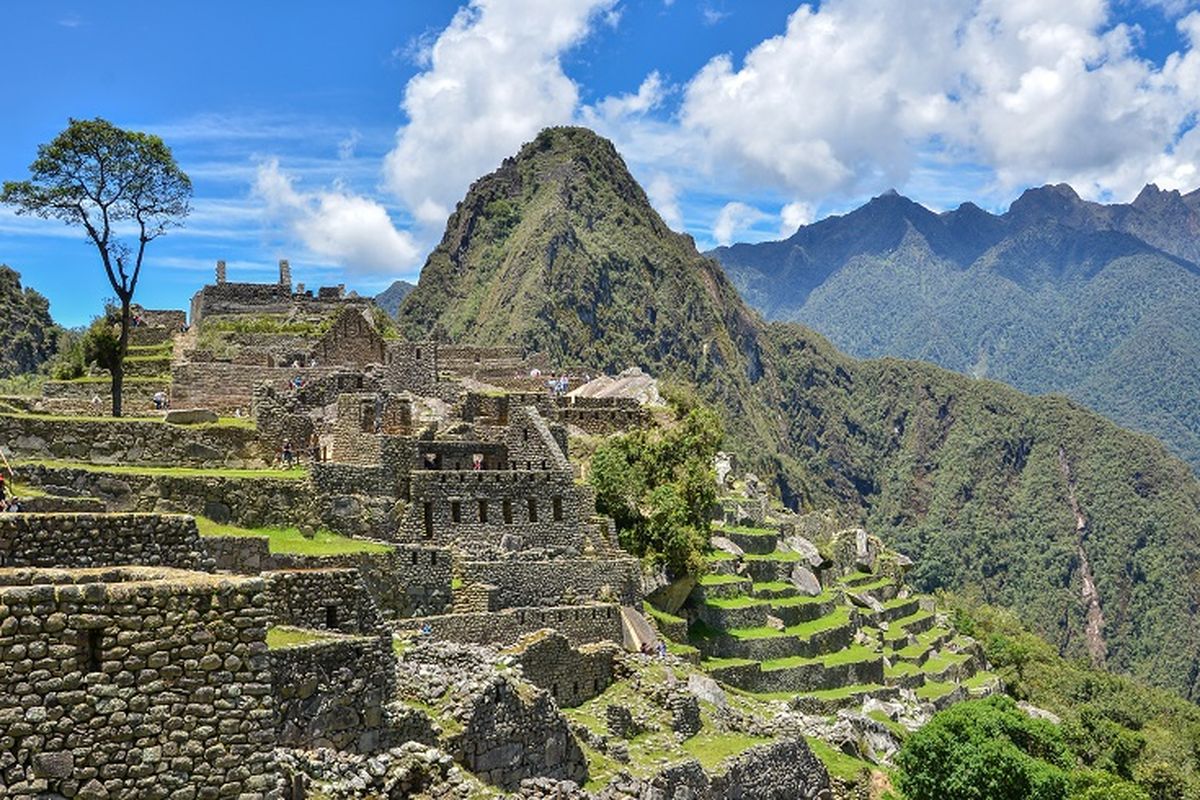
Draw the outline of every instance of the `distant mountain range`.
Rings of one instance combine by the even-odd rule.
[[[698,254],[691,239],[667,228],[611,143],[582,128],[551,128],[470,187],[398,313],[398,326],[409,335],[467,344],[509,344],[548,354],[553,360],[614,371],[634,364],[661,378],[666,389],[683,385],[720,410],[732,448],[791,505],[808,508],[836,506],[918,560],[911,578],[920,589],[968,588],[990,601],[1011,607],[1066,655],[1102,655],[1105,664],[1200,698],[1200,541],[1200,480],[1154,438],[1129,432],[1064,397],[1031,397],[995,381],[977,380],[925,363],[895,359],[857,360],[841,354],[819,335],[797,324],[764,321],[740,298],[719,264]],[[855,237],[874,229],[879,252],[917,252],[949,280],[995,262],[996,279],[1024,303],[1027,290],[1000,272],[1022,265],[1034,286],[1061,267],[1087,275],[1087,264],[1107,265],[1120,250],[1185,284],[1191,277],[1187,261],[1120,230],[1088,234],[1063,222],[1035,223],[1011,238],[996,231],[1018,225],[969,208],[947,220],[896,197],[883,197],[863,213],[890,221],[892,227],[865,225],[821,245],[842,254],[836,263],[866,260],[883,283],[923,280],[922,270],[910,265],[901,278]],[[1026,199],[1071,207],[1079,214],[1100,213],[1063,190],[1043,190]],[[986,259],[984,254],[1006,241],[1030,254],[1023,262]],[[1102,261],[1066,257],[1044,241],[1071,252],[1092,249]],[[1090,578],[1097,592],[1081,591]]]
[[[395,317],[401,303],[416,286],[409,282],[402,280],[397,280],[381,293],[375,296],[374,302],[391,316]]]
[[[1032,393],[1063,392],[1128,427],[1151,433],[1200,471],[1200,190],[1185,194],[1147,186],[1131,204],[1105,205],[1082,200],[1072,188],[1063,184],[1027,190],[1004,215],[993,215],[970,203],[940,215],[891,191],[853,211],[803,227],[787,240],[718,248],[709,254],[718,259],[745,299],[770,319],[801,322],[830,337],[836,345],[859,357],[893,356],[926,360],[959,372],[997,379]]]

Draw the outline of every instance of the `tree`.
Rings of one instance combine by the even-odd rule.
[[[130,307],[141,273],[147,244],[181,223],[190,211],[191,181],[178,166],[170,150],[158,136],[124,130],[100,118],[92,120],[70,120],[67,128],[49,143],[39,146],[37,159],[30,165],[30,180],[4,183],[0,202],[15,206],[18,213],[60,219],[70,225],[82,226],[99,253],[108,279],[120,303],[120,332],[111,368],[113,416],[121,416],[121,397],[131,318]],[[135,242],[122,234],[130,228]]]

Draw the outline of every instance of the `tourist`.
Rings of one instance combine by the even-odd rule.
[[[475,453],[472,457],[472,467],[473,471],[479,471],[483,470],[484,458],[483,454],[479,453]]]
[[[0,474],[0,502],[4,502],[7,498],[7,494],[8,490],[3,474]]]
[[[292,468],[294,464],[294,453],[292,444],[289,440],[284,442],[281,455],[284,466],[288,469]]]
[[[320,443],[319,436],[314,432],[310,437],[309,443],[310,455],[312,462],[314,465],[320,461]]]
[[[99,413],[102,403],[102,399],[98,394],[94,394],[91,400],[91,404],[94,412]]]
[[[160,390],[153,395],[153,402],[156,410],[163,410],[166,406],[167,401],[165,392]]]
[[[422,636],[432,636],[432,626],[427,622],[422,625],[420,632]]]
[[[297,374],[293,379],[291,383],[294,390],[299,391],[303,387],[304,383],[303,377]]]

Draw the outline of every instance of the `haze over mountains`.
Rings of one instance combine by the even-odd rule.
[[[787,503],[810,507],[837,505],[919,560],[914,580],[923,589],[972,587],[989,600],[1014,608],[1063,653],[1087,656],[1194,697],[1200,693],[1200,589],[1193,577],[1200,566],[1200,486],[1190,469],[1149,436],[1134,434],[1062,397],[1030,397],[998,383],[971,379],[925,363],[890,359],[859,362],[840,353],[818,334],[795,324],[766,323],[742,301],[717,263],[700,255],[689,237],[672,232],[655,212],[611,143],[582,128],[550,128],[473,186],[451,216],[441,243],[428,258],[417,287],[399,307],[399,324],[408,336],[438,335],[457,343],[516,344],[554,357],[617,370],[634,363],[667,380],[687,384],[721,411],[734,450],[752,454],[754,471],[775,482]],[[1032,253],[1057,242],[1028,269],[1088,274],[1064,253],[1096,252],[1081,264],[1108,265],[1114,252],[1133,252],[1125,261],[1151,260],[1158,270],[1191,273],[1182,260],[1158,251],[1147,254],[1145,242],[1119,230],[1094,233],[1052,219],[1010,239]],[[884,197],[865,213],[896,221],[879,229],[879,238],[927,252],[926,262],[961,263],[936,254],[929,240],[949,245],[973,237],[950,236],[945,221],[896,197]],[[972,247],[958,257],[972,264],[992,247],[999,227],[1012,224],[972,208],[950,218],[974,234]],[[1058,191],[1029,197],[1087,214],[1096,210]],[[1096,601],[1084,601],[1084,575],[1096,583]]]
[[[1126,426],[1158,436],[1195,468],[1200,468],[1200,190],[1185,195],[1148,185],[1131,204],[1104,205],[1082,200],[1070,186],[1059,185],[1027,190],[1004,215],[993,215],[970,203],[938,215],[892,191],[851,212],[803,227],[786,240],[712,250],[744,298],[770,319],[799,321],[816,329],[851,354],[862,357],[894,356],[927,360],[960,372],[1002,380],[1028,392],[1063,392]]]

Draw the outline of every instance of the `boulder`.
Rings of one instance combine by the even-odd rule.
[[[875,613],[879,613],[883,611],[882,603],[877,599],[869,594],[861,592],[854,592],[847,595],[849,600],[856,606],[867,609]]]
[[[171,409],[166,412],[165,417],[165,421],[170,424],[185,425],[218,422],[218,416],[216,412],[208,409]]]
[[[779,546],[781,550],[797,553],[801,555],[809,566],[814,569],[819,569],[825,564],[826,560],[821,554],[815,544],[800,535],[790,535],[780,539]]]
[[[727,538],[720,536],[712,536],[710,541],[713,548],[730,554],[740,558],[744,555],[744,550]]]
[[[801,593],[810,596],[816,596],[821,594],[822,588],[819,581],[813,572],[801,565],[797,564],[792,570],[790,577],[791,581]]]
[[[709,677],[696,673],[691,673],[688,678],[687,689],[699,700],[707,702],[719,708],[725,708],[727,704],[725,692],[716,681]]]

